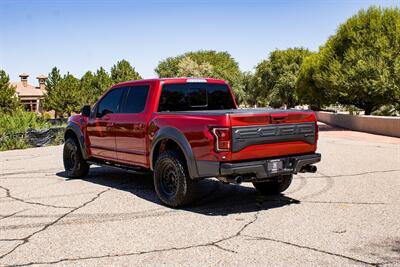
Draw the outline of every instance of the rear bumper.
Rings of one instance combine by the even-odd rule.
[[[316,163],[321,160],[321,154],[316,153],[311,154],[270,159],[260,160],[248,162],[230,163],[221,163],[219,167],[219,172],[220,176],[225,177],[229,177],[241,175],[242,176],[248,176],[249,180],[259,179],[263,179],[271,177],[283,175],[294,174],[298,173],[304,166]],[[282,161],[282,167],[278,170],[268,170],[268,163],[274,162],[273,161],[277,162],[278,161]]]

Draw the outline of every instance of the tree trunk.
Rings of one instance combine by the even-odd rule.
[[[364,115],[371,115],[371,114],[374,109],[374,107],[372,106],[365,106],[364,109]]]

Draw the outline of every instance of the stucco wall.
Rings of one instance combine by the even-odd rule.
[[[319,122],[320,121],[332,125],[348,129],[365,132],[384,135],[398,137],[400,137],[400,117],[394,117],[372,116],[356,116],[345,114],[339,114],[327,112],[315,112]]]

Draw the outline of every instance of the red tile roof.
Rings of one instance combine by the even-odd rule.
[[[29,84],[28,83],[26,87],[24,87],[22,82],[12,82],[11,85],[15,87],[16,87],[16,91],[18,95],[18,96],[22,97],[27,96],[35,96],[40,97],[44,96],[45,90],[42,90],[37,87],[34,86]]]

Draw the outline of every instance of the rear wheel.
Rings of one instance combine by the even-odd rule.
[[[293,175],[283,175],[285,176],[276,177],[278,178],[272,181],[258,182],[253,182],[254,187],[262,194],[269,195],[279,194],[280,193],[286,190],[290,185],[292,181],[293,177]]]
[[[192,201],[194,193],[195,182],[188,176],[184,161],[180,155],[174,151],[166,151],[161,154],[157,160],[154,169],[154,184],[157,195],[162,202],[167,206],[176,207],[182,206]]]
[[[79,145],[73,138],[67,138],[64,145],[63,154],[63,158],[64,166],[67,176],[71,178],[82,178],[88,175],[90,166],[84,159],[81,152]]]

